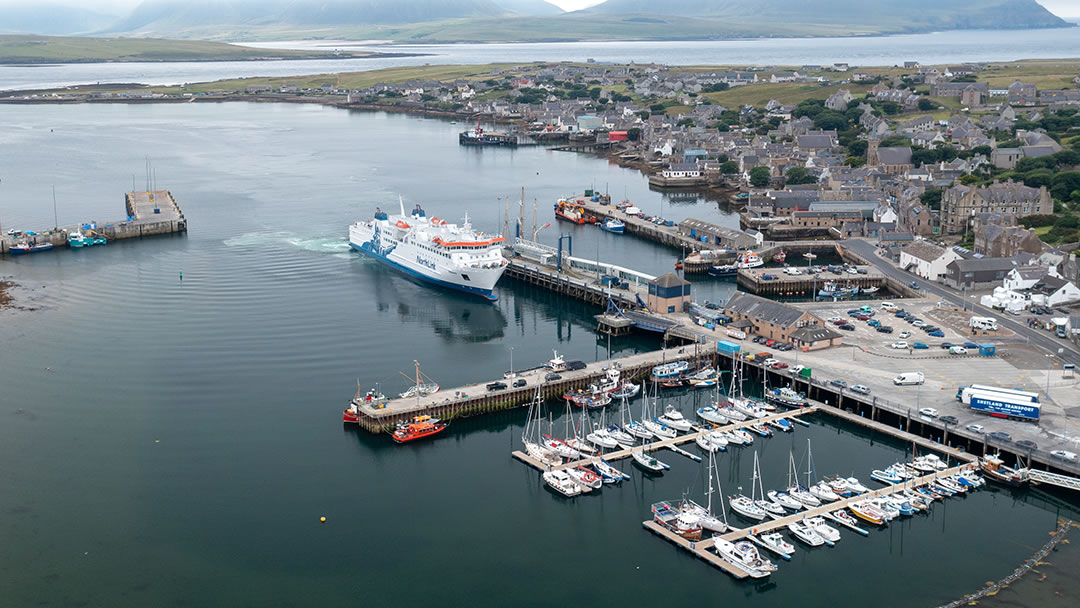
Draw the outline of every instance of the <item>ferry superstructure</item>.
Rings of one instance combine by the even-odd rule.
[[[502,256],[503,236],[489,235],[473,230],[467,215],[462,225],[451,224],[436,217],[429,218],[418,204],[409,216],[405,215],[403,203],[399,202],[401,214],[392,216],[377,209],[373,219],[352,224],[349,229],[349,243],[352,248],[412,277],[441,286],[480,296],[492,301],[498,300],[493,288],[509,263]]]

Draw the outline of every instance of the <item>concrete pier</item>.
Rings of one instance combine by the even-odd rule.
[[[125,194],[125,210],[127,219],[110,223],[88,222],[40,231],[34,236],[11,236],[6,234],[0,235],[0,254],[8,254],[12,246],[23,241],[31,243],[49,243],[56,247],[67,247],[68,235],[77,231],[89,235],[104,237],[109,241],[114,240],[156,235],[187,232],[187,220],[169,190],[129,192]],[[88,229],[86,225],[95,226]]]

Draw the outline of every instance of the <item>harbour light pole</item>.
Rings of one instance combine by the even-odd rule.
[[[510,345],[509,349],[510,353],[510,377],[513,378],[514,376],[513,355],[514,347]]]

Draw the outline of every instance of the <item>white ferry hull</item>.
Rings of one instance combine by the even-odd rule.
[[[353,249],[413,278],[442,287],[480,296],[491,301],[499,299],[493,290],[506,267],[505,261],[489,268],[473,267],[458,267],[448,264],[446,259],[408,242],[399,241],[386,234],[389,230],[363,223],[350,225],[349,244]]]

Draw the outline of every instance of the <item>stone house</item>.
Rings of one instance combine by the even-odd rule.
[[[977,253],[993,257],[1010,257],[1022,252],[1037,254],[1042,250],[1043,244],[1035,232],[1018,227],[1004,227],[993,224],[983,224],[976,230],[973,249]]]
[[[941,209],[941,224],[943,233],[954,234],[963,232],[968,228],[972,217],[977,213],[1010,213],[1016,217],[1053,213],[1053,202],[1046,187],[1034,188],[1010,181],[1005,183],[995,182],[987,187],[979,188],[962,185],[956,185],[943,191]]]
[[[946,268],[949,263],[961,257],[953,248],[942,248],[925,241],[917,241],[907,246],[901,251],[899,263],[901,267],[925,279],[937,281],[946,276]]]

